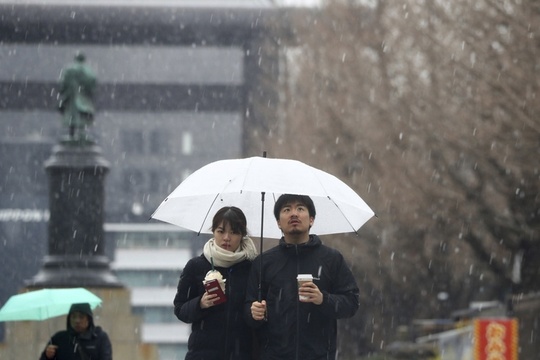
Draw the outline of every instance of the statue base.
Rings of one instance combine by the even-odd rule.
[[[42,268],[33,278],[25,282],[27,287],[36,287],[40,288],[47,287],[90,287],[113,288],[124,287],[117,277],[110,271],[108,258],[105,256],[85,256],[81,257],[71,255],[57,256],[45,256]]]
[[[104,213],[104,181],[110,165],[101,154],[101,150],[97,145],[80,146],[80,141],[61,143],[55,146],[51,156],[44,164],[49,177],[49,197],[50,217],[48,227],[48,254],[44,257],[42,267],[38,274],[25,282],[28,287],[80,287],[120,288],[124,286],[109,268],[109,261],[105,253],[105,241],[103,229]]]
[[[83,135],[79,135],[78,137],[67,135],[66,135],[60,139],[60,144],[65,146],[74,147],[85,147],[97,145],[94,139],[90,136],[86,134]]]

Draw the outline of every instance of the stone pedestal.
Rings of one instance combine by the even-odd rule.
[[[50,215],[48,235],[48,254],[44,259],[42,268],[38,274],[25,282],[28,287],[123,287],[120,282],[110,269],[109,260],[104,253],[105,245],[103,226],[104,212],[104,180],[109,168],[108,162],[103,158],[99,147],[91,143],[70,142],[66,141],[55,146],[52,154],[45,164],[50,184],[49,199]]]

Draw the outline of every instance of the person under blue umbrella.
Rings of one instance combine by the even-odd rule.
[[[40,360],[112,360],[112,346],[108,334],[100,327],[94,325],[93,314],[89,303],[78,303],[72,305],[67,316],[67,329],[56,333],[51,339],[40,356]]]

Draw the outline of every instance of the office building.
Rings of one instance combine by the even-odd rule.
[[[58,81],[61,70],[71,63],[77,52],[82,52],[99,79],[95,98],[96,113],[94,125],[90,130],[111,166],[105,181],[105,225],[107,253],[111,260],[111,266],[123,283],[131,289],[133,311],[144,318],[142,341],[160,344],[162,359],[181,359],[190,327],[178,322],[172,312],[172,301],[179,274],[187,259],[199,253],[206,237],[148,219],[161,201],[191,172],[215,160],[258,155],[251,152],[257,139],[276,115],[277,94],[274,87],[278,74],[279,47],[273,32],[280,12],[268,1],[209,2],[205,1],[135,1],[113,0],[108,2],[0,0],[0,115],[3,130],[0,136],[0,269],[7,280],[0,291],[0,302],[4,302],[24,285],[24,281],[36,274],[47,251],[48,185],[43,164],[64,132],[58,110]]]

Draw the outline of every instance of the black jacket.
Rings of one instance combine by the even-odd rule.
[[[70,311],[80,311],[89,315],[89,327],[87,331],[79,335],[71,328],[68,313],[67,320],[67,330],[57,332],[51,339],[51,344],[58,346],[55,359],[56,360],[112,360],[112,346],[107,333],[100,327],[94,325],[93,319],[93,315],[89,307],[85,304],[75,304]],[[40,356],[40,360],[47,360],[44,350]],[[86,354],[86,359],[84,357]]]
[[[205,309],[200,309],[200,300],[204,292],[203,280],[207,272],[211,269],[211,265],[203,255],[188,261],[184,268],[180,277],[174,302],[174,312],[178,319],[184,322],[192,324],[188,344],[187,360],[197,359],[212,360],[243,360],[252,359],[253,334],[245,322],[242,315],[245,296],[246,284],[251,264],[248,260],[236,264],[229,268],[216,267],[226,281],[226,290],[227,302]]]
[[[354,316],[358,308],[359,291],[355,280],[342,255],[336,250],[322,244],[318,236],[310,234],[310,239],[306,244],[296,245],[287,244],[282,237],[279,245],[265,252],[262,256],[262,282],[261,287],[262,299],[267,301],[267,320],[255,321],[251,316],[250,306],[253,301],[258,301],[258,292],[261,255],[254,260],[249,279],[244,314],[249,325],[257,329],[261,350],[261,360],[278,359],[282,360],[295,359],[310,360],[321,359],[335,359],[336,353],[337,319]],[[323,303],[319,305],[308,303],[301,303],[298,299],[297,274],[311,274],[316,278],[314,282],[323,294]]]

